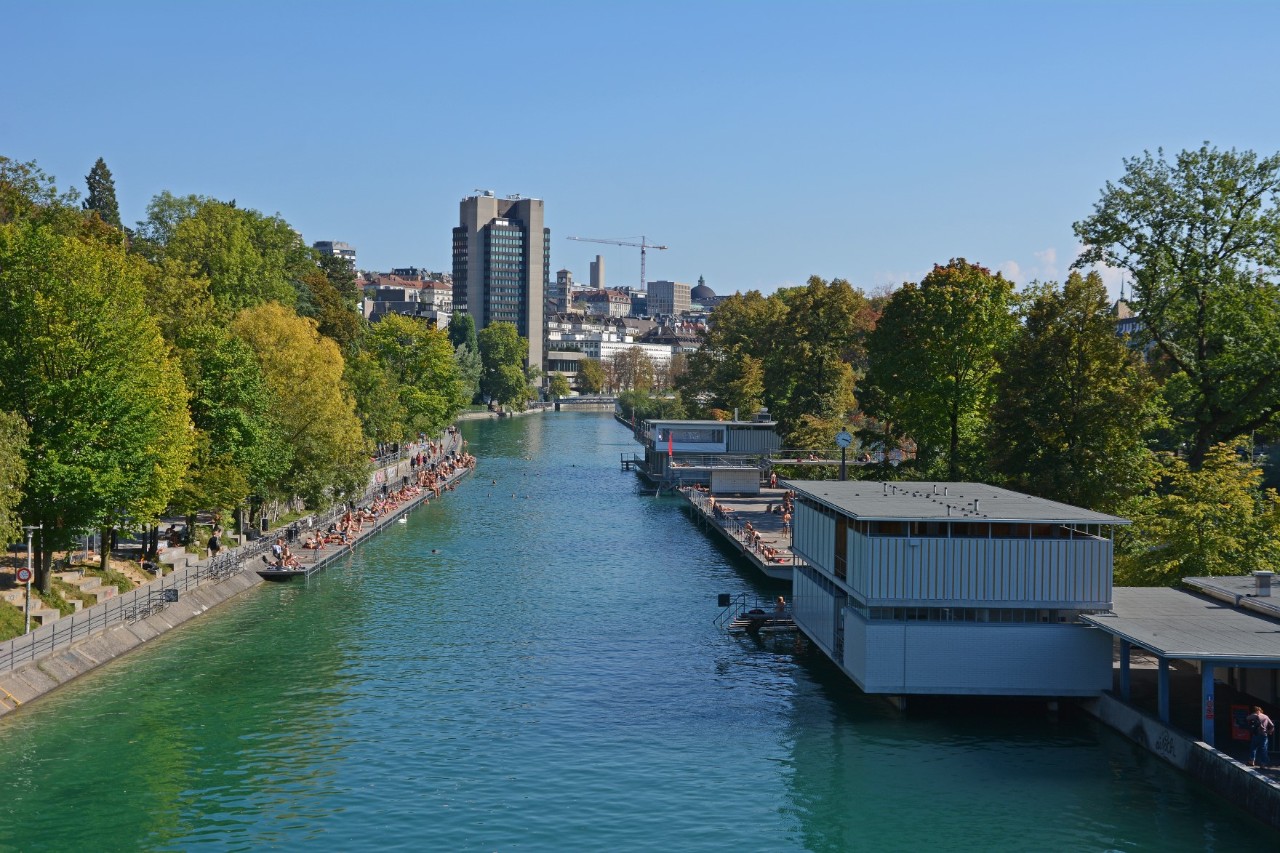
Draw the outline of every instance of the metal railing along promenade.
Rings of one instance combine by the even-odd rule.
[[[151,615],[177,599],[183,593],[210,581],[222,580],[243,570],[247,562],[266,551],[272,540],[266,537],[223,553],[206,562],[183,567],[134,589],[116,596],[0,644],[0,673],[9,671],[97,634],[113,625],[130,623]]]
[[[0,673],[8,672],[44,656],[71,646],[116,625],[128,624],[155,614],[187,592],[209,582],[222,580],[256,566],[261,556],[268,551],[276,535],[284,535],[286,528],[282,528],[203,562],[178,568],[169,574],[42,626],[26,634],[0,643]],[[309,527],[323,527],[334,522],[355,503],[342,502],[311,518]],[[462,447],[455,437],[447,436],[441,454],[430,457],[433,462]],[[419,451],[419,447],[404,446],[396,453],[387,455],[382,458],[403,459]],[[383,484],[373,484],[358,502],[367,501],[383,488]]]

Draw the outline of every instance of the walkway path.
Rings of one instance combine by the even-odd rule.
[[[738,547],[743,555],[765,575],[776,580],[790,580],[795,559],[791,546],[791,532],[784,529],[783,514],[771,511],[781,506],[787,490],[776,488],[763,488],[759,495],[727,496],[714,496],[707,492],[691,488],[680,490],[701,520]]]

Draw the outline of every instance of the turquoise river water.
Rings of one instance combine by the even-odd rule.
[[[929,704],[898,711],[857,691],[822,660],[727,636],[713,626],[717,592],[778,594],[692,525],[676,501],[640,495],[632,475],[619,472],[619,453],[635,449],[626,430],[604,415],[550,414],[464,427],[480,466],[457,492],[416,512],[307,584],[265,585],[0,722],[0,850],[441,850],[513,851],[1178,850],[1280,850],[1277,835],[1112,732],[1070,712],[1051,717],[1043,704]]]

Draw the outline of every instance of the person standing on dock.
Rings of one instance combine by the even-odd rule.
[[[1254,705],[1251,713],[1246,719],[1246,726],[1251,733],[1249,765],[1255,767],[1266,767],[1270,766],[1269,751],[1269,741],[1275,731],[1275,726],[1270,717],[1263,712],[1261,707]]]

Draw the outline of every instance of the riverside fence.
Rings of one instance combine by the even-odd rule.
[[[210,582],[223,580],[252,566],[268,551],[276,535],[283,535],[287,527],[225,552],[207,561],[178,568],[169,574],[38,628],[26,634],[0,643],[0,675],[71,646],[116,625],[129,624],[157,613],[185,592]],[[421,450],[421,444],[399,446],[396,452],[382,455],[375,460],[376,470],[361,501],[368,500],[385,487],[403,462]],[[307,528],[327,525],[337,520],[352,504],[342,502],[308,519]],[[430,457],[433,462],[462,447],[458,436],[451,435],[442,440],[439,452]]]

